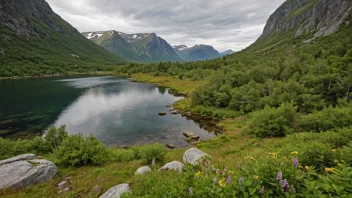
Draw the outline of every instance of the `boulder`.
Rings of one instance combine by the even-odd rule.
[[[163,116],[167,114],[166,112],[159,112],[158,115]]]
[[[22,188],[27,186],[36,184],[44,182],[53,178],[53,177],[57,172],[57,168],[53,162],[42,159],[33,159],[37,157],[32,154],[26,154],[9,159],[0,161],[0,190],[10,188]]]
[[[170,149],[172,149],[176,148],[174,145],[170,144],[166,144],[166,147]]]
[[[148,166],[143,166],[145,167],[141,167],[138,169],[137,170],[135,173],[135,175],[139,175],[147,173],[152,171],[152,169]]]
[[[196,148],[192,148],[185,151],[183,158],[183,162],[192,164],[192,165],[196,164],[202,159],[206,157],[211,157],[211,156],[203,152]]]
[[[195,135],[193,132],[184,131],[183,134],[183,135],[187,137],[191,137]]]
[[[194,135],[190,137],[194,140],[199,140],[200,138],[200,136],[198,135]]]
[[[129,188],[129,184],[122,184],[118,185],[109,189],[108,191],[101,196],[99,197],[102,198],[120,198],[121,194],[126,193],[131,191],[130,186]]]
[[[183,163],[176,161],[174,161],[166,164],[157,171],[169,171],[169,170],[173,171],[177,171],[181,172],[185,169],[185,165]]]

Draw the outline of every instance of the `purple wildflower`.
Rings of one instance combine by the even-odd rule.
[[[229,185],[231,183],[232,179],[230,175],[229,175],[226,181],[227,184]]]
[[[294,194],[296,193],[296,189],[294,187],[292,190],[293,195]]]
[[[260,195],[264,194],[265,191],[264,186],[260,189],[259,193]]]
[[[293,165],[296,169],[297,168],[299,164],[299,162],[298,158],[294,158]]]
[[[193,190],[191,186],[188,190],[189,195],[192,195],[193,194]]]
[[[214,177],[213,182],[215,184],[217,184],[218,181],[216,177]]]
[[[281,186],[284,191],[287,192],[289,190],[290,186],[286,178],[285,180],[281,180],[280,183]]]
[[[152,162],[152,166],[155,166],[155,158],[153,158]]]
[[[239,184],[240,186],[245,179],[242,175],[239,180]]]
[[[277,175],[276,179],[280,181],[282,180],[282,171],[279,171]]]

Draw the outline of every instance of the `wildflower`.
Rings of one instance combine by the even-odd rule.
[[[260,195],[264,194],[265,191],[264,186],[260,189],[259,193]]]
[[[226,175],[228,171],[228,167],[226,167],[223,172],[222,175],[225,176]]]
[[[335,159],[337,160],[334,160],[335,163],[339,163],[339,160]]]
[[[239,162],[237,168],[240,169],[241,169],[241,164]]]
[[[234,171],[230,170],[228,171],[229,175],[233,175],[234,173]]]
[[[229,175],[227,179],[226,178],[226,183],[229,185],[231,183],[232,179],[230,175]]]
[[[259,176],[255,176],[255,180],[258,180],[259,178]]]
[[[214,177],[213,182],[214,184],[218,183],[218,181],[216,177]]]
[[[192,195],[193,194],[193,190],[191,186],[188,190],[189,195]]]
[[[298,158],[294,158],[293,165],[296,169],[297,168],[299,164]]]
[[[195,175],[198,176],[202,173],[199,171],[198,172],[197,171]]]
[[[281,186],[284,191],[287,192],[289,190],[290,186],[286,178],[285,180],[281,180],[280,183]]]
[[[332,172],[336,169],[332,168],[325,168],[325,170],[324,168],[325,172]]]
[[[294,194],[296,193],[296,189],[294,187],[292,190],[293,195]]]
[[[278,154],[279,153],[272,152],[274,153],[267,153],[272,156],[273,159],[276,159]]]
[[[291,155],[297,155],[299,153],[297,151],[293,151],[292,153],[291,151]]]
[[[336,152],[336,149],[333,149],[332,152]]]
[[[219,182],[219,185],[222,187],[226,187],[226,184],[225,179],[221,179]]]
[[[309,171],[309,167],[307,166],[305,166],[305,168],[308,172]]]
[[[282,179],[282,171],[279,171],[277,175],[276,179],[281,181]]]
[[[239,184],[240,186],[245,179],[242,175],[239,180]]]
[[[155,166],[155,158],[153,158],[152,162],[152,166]]]

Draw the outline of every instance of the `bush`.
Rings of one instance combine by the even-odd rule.
[[[77,135],[71,135],[66,138],[62,143],[54,152],[54,154],[57,158],[59,163],[63,165],[76,166],[80,166],[90,164],[95,164],[97,165],[102,164],[108,159],[108,155],[105,146],[92,135],[88,137],[83,137],[81,133]]]
[[[121,149],[111,149],[110,151],[112,160],[115,161],[124,163],[133,161],[138,159],[137,156],[138,158],[136,151],[131,149],[127,150]]]
[[[137,148],[138,156],[142,163],[146,164],[151,163],[154,158],[158,162],[163,162],[165,157],[166,151],[165,146],[159,143],[154,143],[156,144],[142,146]]]
[[[252,114],[254,120],[252,127],[252,132],[258,137],[280,137],[285,136],[294,132],[294,125],[296,121],[297,117],[297,112],[296,114],[297,107],[294,107],[293,104],[288,103],[286,104],[282,104],[278,109],[267,106],[262,111],[256,112]]]
[[[68,132],[66,131],[66,127],[64,124],[57,129],[56,126],[51,127],[47,133],[46,133],[44,138],[47,143],[54,149],[58,148],[64,140],[68,137]]]

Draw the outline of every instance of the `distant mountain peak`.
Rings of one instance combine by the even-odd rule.
[[[174,49],[181,58],[186,61],[190,61],[207,60],[221,57],[221,54],[216,50],[215,50],[213,46],[201,44],[197,44],[192,47],[188,47],[185,45],[179,45],[173,46]]]

